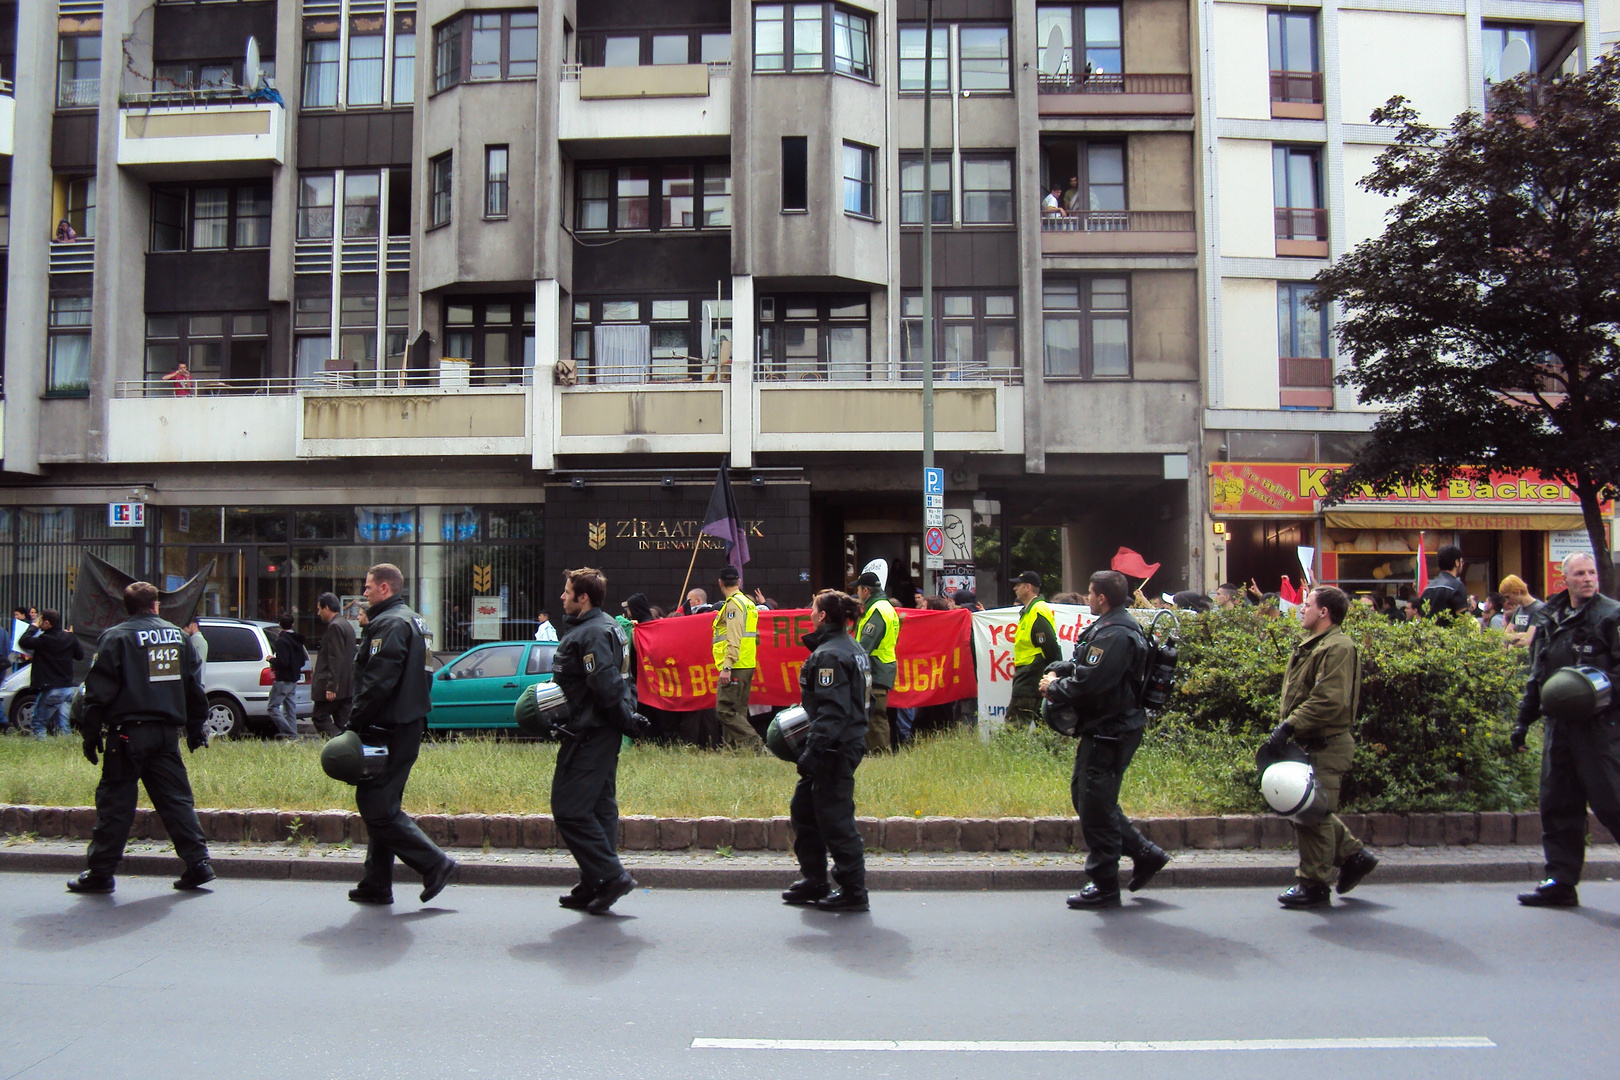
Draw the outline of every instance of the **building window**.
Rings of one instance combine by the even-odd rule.
[[[52,297],[49,303],[48,363],[46,394],[50,396],[87,396],[89,389],[89,354],[92,299],[89,295],[76,297]]]
[[[789,4],[756,4],[754,11],[754,67],[756,72],[822,72],[829,70],[862,78],[871,78],[871,18],[866,14],[822,3],[793,3]]]
[[[1271,89],[1271,100],[1292,103],[1319,104],[1323,102],[1317,36],[1317,14],[1312,10],[1268,10],[1268,42]]]
[[[1537,75],[1538,65],[1536,31],[1528,25],[1515,26],[1486,24],[1482,28],[1482,46],[1484,65],[1486,102],[1492,99],[1492,86],[1497,83],[1511,80],[1523,74]]]
[[[199,188],[192,192],[192,246],[194,250],[225,249],[229,246],[230,190],[225,188]]]
[[[152,231],[149,249],[154,252],[184,251],[186,247],[186,223],[187,193],[183,191],[166,191],[154,189],[152,193]]]
[[[1315,290],[1309,283],[1278,282],[1278,334],[1279,380],[1283,406],[1291,408],[1333,408],[1333,362],[1329,355],[1328,319],[1326,310],[1315,310],[1308,303]]]
[[[363,172],[347,171],[344,176],[343,234],[345,238],[369,238],[378,236],[380,223],[380,174],[376,172]]]
[[[1004,25],[992,26],[962,26],[959,30],[959,85],[964,92],[1011,91],[1010,28]]]
[[[337,106],[340,54],[340,42],[336,39],[306,40],[304,50],[304,78],[302,104],[303,108],[328,108]]]
[[[962,219],[965,224],[1004,224],[1013,222],[1013,162],[1009,156],[964,155],[962,163]]]
[[[870,317],[868,295],[764,297],[760,301],[759,377],[773,381],[868,381],[873,377],[869,352]]]
[[[348,41],[348,71],[347,104],[351,106],[380,106],[383,102],[385,36],[381,34],[362,35],[351,35]]]
[[[698,297],[664,296],[649,297],[579,298],[573,304],[572,355],[587,383],[620,383],[694,381],[724,377],[719,365],[720,343],[730,337],[731,301]]]
[[[1044,374],[1049,378],[1107,379],[1131,377],[1129,334],[1129,285],[1126,277],[1048,278],[1043,285]]]
[[[577,44],[578,61],[585,66],[630,67],[648,65],[682,65],[690,63],[725,63],[731,60],[731,39],[729,30],[719,27],[687,29],[661,28],[657,30],[635,31],[617,31],[611,34],[581,34]]]
[[[96,108],[100,103],[99,77],[101,53],[101,39],[98,33],[85,35],[63,35],[59,37],[58,56],[58,108]]]
[[[923,159],[920,155],[908,155],[900,158],[901,197],[900,212],[902,225],[923,225],[924,187]],[[934,156],[931,179],[932,189],[933,221],[938,224],[950,224],[952,220],[952,189],[950,156],[946,154]]]
[[[393,103],[397,105],[408,105],[414,102],[414,69],[416,38],[414,31],[404,31],[395,33],[394,40],[392,98]]]
[[[463,82],[534,78],[538,65],[538,13],[519,12],[475,12],[458,15],[435,28],[435,92]],[[462,49],[463,37],[468,47]]]
[[[729,161],[665,162],[582,168],[577,174],[575,228],[580,231],[668,231],[704,228],[729,228],[731,183]]]
[[[1320,149],[1313,147],[1277,146],[1273,148],[1276,238],[1282,240],[1327,241],[1326,213],[1321,204]]]
[[[936,377],[960,380],[1013,378],[1018,375],[1018,332],[1014,291],[942,290],[934,292],[936,336]],[[923,299],[919,290],[908,290],[903,298],[902,379],[922,378]]]
[[[451,220],[452,204],[452,154],[445,153],[430,160],[430,227],[436,227],[448,224]]]
[[[295,373],[298,379],[307,384],[327,370],[332,351],[330,335],[332,298],[328,296],[297,297],[293,304],[294,348]]]
[[[235,224],[233,246],[237,248],[249,248],[268,247],[270,242],[272,199],[271,189],[267,187],[240,187],[234,189],[234,208]]]
[[[844,209],[847,214],[870,218],[875,216],[874,205],[875,148],[845,141],[843,148]]]
[[[804,212],[808,210],[807,137],[799,136],[784,136],[781,140],[782,212]]]
[[[94,177],[78,177],[67,182],[66,189],[67,220],[79,239],[92,239],[96,233],[96,181]]]
[[[508,212],[508,146],[488,146],[486,151],[485,197],[484,214],[485,218],[505,218]]]
[[[268,375],[268,314],[264,312],[220,314],[148,315],[146,322],[146,349],[145,376],[149,384],[174,371],[180,362],[184,361],[193,379],[210,381],[231,380],[226,385],[208,388],[245,392],[263,389],[256,384]]]
[[[521,376],[521,369],[532,364],[535,310],[531,295],[478,298],[455,297],[445,306],[443,331],[444,357],[470,360],[475,385],[504,385]]]
[[[1095,75],[1118,76],[1123,72],[1120,4],[1077,4],[1043,5],[1037,7],[1037,36],[1039,79],[1043,86],[1058,89],[1072,87]]]
[[[904,91],[923,91],[924,67],[927,62],[925,47],[927,43],[926,25],[902,25],[898,30],[899,68],[899,90]],[[932,51],[932,90],[949,91],[949,27],[935,22]]]
[[[333,235],[335,177],[331,174],[305,174],[300,176],[297,221],[297,238],[302,239],[330,239]]]

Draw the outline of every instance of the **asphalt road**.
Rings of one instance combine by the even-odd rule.
[[[1620,994],[1620,884],[1587,884],[1579,911],[1521,910],[1509,885],[1365,886],[1327,912],[1282,912],[1267,889],[1157,889],[1108,914],[1069,912],[1058,893],[875,893],[872,915],[831,916],[780,906],[773,893],[639,890],[620,902],[618,917],[596,918],[557,909],[554,890],[454,886],[425,909],[401,883],[394,910],[352,907],[340,886],[310,882],[220,881],[212,893],[179,895],[162,878],[122,877],[115,897],[70,897],[60,875],[0,874],[0,1077],[55,1078],[578,1078],[1073,1077],[1099,1072],[1116,1077],[1612,1077],[1620,1039],[1612,1019]]]

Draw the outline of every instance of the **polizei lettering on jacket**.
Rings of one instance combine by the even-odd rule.
[[[175,627],[137,631],[137,645],[145,648],[148,662],[148,683],[181,680],[182,653],[181,646],[184,640],[181,631]]]

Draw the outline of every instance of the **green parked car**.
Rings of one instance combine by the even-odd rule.
[[[539,682],[551,682],[551,662],[557,642],[510,641],[486,643],[472,648],[441,668],[433,675],[428,726],[430,730],[516,729],[513,713],[517,699],[525,689]]]

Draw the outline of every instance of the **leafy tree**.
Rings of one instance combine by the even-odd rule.
[[[1523,79],[1493,87],[1488,115],[1464,113],[1445,130],[1425,125],[1400,96],[1372,114],[1374,122],[1396,129],[1395,140],[1360,184],[1366,191],[1399,199],[1381,236],[1365,241],[1317,277],[1316,304],[1339,304],[1338,340],[1352,364],[1339,378],[1365,401],[1385,407],[1368,443],[1330,487],[1330,499],[1341,500],[1366,485],[1383,494],[1400,485],[1434,486],[1454,477],[1485,479],[1491,471],[1535,470],[1576,493],[1606,592],[1613,596],[1616,582],[1599,504],[1620,489],[1620,116],[1620,59],[1611,53],[1584,73],[1532,87]]]

